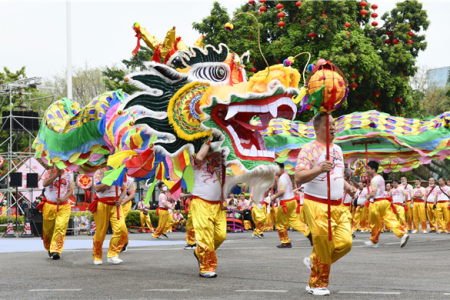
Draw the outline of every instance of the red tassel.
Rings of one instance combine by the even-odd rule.
[[[154,53],[151,61],[155,61],[156,62],[161,63],[161,57],[160,44],[159,44],[156,49]]]
[[[134,56],[136,55],[140,48],[140,40],[141,38],[140,33],[140,29],[138,28],[134,28],[134,29],[136,33],[135,37],[137,38],[137,45],[133,51],[132,54]]]
[[[331,91],[331,95],[329,99],[325,105],[325,107],[327,111],[331,111],[333,107],[336,100],[337,89],[334,85]]]
[[[169,60],[172,55],[178,51],[177,45],[178,43],[181,39],[181,37],[180,37],[176,38],[176,39],[174,43],[174,48],[171,50],[169,52],[166,56],[164,62],[162,63],[166,64],[168,60]]]

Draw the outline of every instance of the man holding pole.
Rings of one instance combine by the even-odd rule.
[[[304,146],[298,155],[295,177],[296,183],[305,184],[304,204],[303,209],[305,213],[306,221],[311,231],[313,243],[313,251],[311,256],[306,258],[302,261],[311,271],[309,283],[305,290],[314,295],[329,295],[328,285],[331,264],[337,261],[351,250],[352,244],[352,234],[348,209],[340,204],[345,190],[352,197],[356,192],[355,188],[350,186],[344,179],[344,162],[341,148],[333,143],[335,136],[335,124],[331,114],[318,113],[313,119],[313,124],[316,136],[316,140]],[[329,148],[329,160],[327,160],[327,140]],[[327,182],[327,172],[330,176],[329,189]],[[328,200],[328,189],[330,193],[330,200]]]
[[[69,197],[73,194],[73,179],[69,172],[56,168],[48,170],[43,174],[44,197],[42,202],[37,207],[43,214],[43,241],[45,249],[48,251],[49,257],[58,260],[63,249],[66,233],[71,211],[70,205],[68,201]]]

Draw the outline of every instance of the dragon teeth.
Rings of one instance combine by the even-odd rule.
[[[233,117],[239,112],[239,107],[241,106],[230,106],[228,109],[227,116],[226,114],[225,120],[227,120]]]

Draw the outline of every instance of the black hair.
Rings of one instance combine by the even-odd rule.
[[[282,163],[277,163],[278,166],[282,169],[284,169],[284,164]]]
[[[398,180],[395,179],[391,181],[394,183],[395,182],[398,184],[399,183]]]
[[[164,183],[165,182],[161,181],[158,183],[158,189],[162,189],[161,188]]]
[[[375,172],[378,172],[379,164],[378,162],[374,161],[369,161],[367,165],[371,168],[375,170]]]

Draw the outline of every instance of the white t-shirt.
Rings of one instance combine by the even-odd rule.
[[[450,187],[445,185],[446,186],[440,187],[441,186],[436,186],[436,190],[435,195],[437,195],[437,201],[449,201],[449,199],[445,194],[449,195],[450,189]]]
[[[367,188],[366,187],[362,189],[364,190],[361,190],[358,197],[357,204],[360,205],[366,202],[367,198],[367,196],[366,198],[368,191],[367,193]]]
[[[148,211],[149,206],[147,204],[146,206],[143,200],[142,200],[138,202],[138,209],[142,211]]]
[[[167,200],[168,199],[166,195],[167,194],[165,194],[161,192],[159,195],[159,203],[158,201],[159,207],[164,208],[166,207],[162,204],[165,203],[166,205],[170,205],[169,204]]]
[[[61,183],[58,176],[49,186],[45,187],[45,191],[44,194],[46,199],[50,201],[55,202],[58,197],[58,186],[60,186],[60,198],[64,196],[71,188],[73,184],[73,173],[64,170],[64,172],[61,176]],[[56,170],[52,169],[46,171],[43,176],[43,180],[46,180],[52,177]]]
[[[437,185],[432,185],[434,186],[429,186],[426,188],[425,199],[423,199],[427,201],[427,203],[434,203],[434,199],[437,188],[438,189]]]
[[[221,192],[222,188],[221,184],[222,176],[222,167],[223,161],[221,152],[214,152],[204,163],[199,165],[193,164],[194,176],[194,186],[192,191],[192,195],[197,196],[204,200],[211,201],[221,201]],[[217,175],[220,177],[219,179]]]
[[[99,198],[114,197],[119,197],[122,191],[120,186],[117,189],[117,194],[116,191],[116,186],[110,186],[103,192],[96,192],[96,193]],[[94,173],[94,184],[96,185],[101,184],[102,180],[104,177],[104,173],[107,169],[103,168],[98,170]]]
[[[343,197],[344,185],[344,164],[342,151],[340,147],[336,145],[332,145],[330,148],[330,158],[333,163],[331,172],[330,173],[330,178],[331,200],[341,199]],[[326,159],[326,146],[316,141],[313,141],[303,147],[299,154],[297,161],[296,169],[303,168],[309,170],[321,165]],[[327,173],[323,172],[307,183],[305,183],[305,193],[312,196],[323,199],[328,199],[327,190]]]
[[[132,192],[136,190],[136,186],[134,180],[134,178],[129,176],[127,176],[126,187],[127,185],[127,192],[131,193]]]
[[[304,192],[300,192],[300,205],[303,205],[304,197]]]
[[[398,204],[403,204],[405,201],[405,197],[403,193],[405,192],[404,188],[400,185],[399,184],[397,188],[392,188],[390,192],[391,192],[391,196],[393,200],[393,203]]]
[[[385,183],[384,179],[381,175],[377,174],[372,178],[372,179],[370,183],[371,185],[370,190],[372,191],[376,191],[374,198],[375,199],[385,198]],[[371,202],[373,202],[373,199],[370,199]]]
[[[294,196],[292,182],[288,174],[285,173],[281,175],[278,180],[278,184],[277,188],[278,192],[281,191],[285,191],[284,194],[279,197],[279,200],[289,200],[294,198]]]
[[[420,186],[421,187],[417,187],[413,189],[412,194],[413,195],[417,197],[418,196],[422,194],[423,196],[420,198],[414,199],[416,200],[420,200],[425,198],[426,194],[426,189],[424,187]]]
[[[402,186],[406,191],[407,192],[406,201],[410,201],[411,199],[411,194],[413,190],[413,187],[409,184],[405,183],[407,184],[399,184],[399,186]]]
[[[241,204],[240,209],[243,210],[248,210],[250,207],[250,201],[247,199],[245,199],[245,200],[241,202]]]

